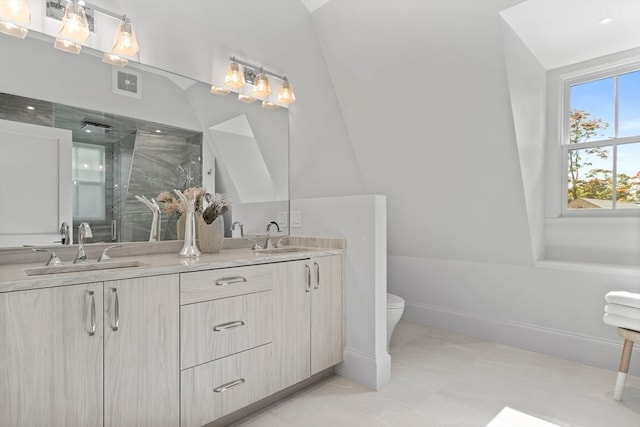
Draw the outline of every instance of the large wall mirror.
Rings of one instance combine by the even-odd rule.
[[[161,192],[203,185],[208,191],[226,193],[231,207],[225,218],[225,235],[230,236],[229,226],[235,221],[242,222],[247,234],[262,234],[268,221],[278,221],[287,232],[289,204],[289,182],[288,109],[269,110],[261,108],[260,103],[250,104],[239,102],[233,93],[224,97],[212,94],[208,84],[135,63],[119,68],[103,63],[98,52],[85,47],[79,56],[55,50],[52,37],[32,32],[23,40],[0,34],[0,155],[8,165],[0,179],[0,246],[51,245],[58,238],[61,221],[89,222],[96,232],[93,241],[143,241],[149,238],[152,212],[134,196],[154,198]],[[38,137],[57,142],[39,150],[36,142],[21,143],[15,135],[33,134],[37,128],[56,129],[57,134]],[[175,217],[162,212],[162,240],[176,239]],[[71,185],[72,200],[60,193],[64,185]],[[16,122],[28,126],[17,131],[12,127]],[[21,215],[16,206],[29,211],[30,215]]]

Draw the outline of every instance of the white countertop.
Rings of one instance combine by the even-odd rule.
[[[196,258],[182,258],[176,253],[166,253],[147,255],[135,255],[119,257],[113,257],[113,262],[134,260],[144,264],[137,267],[115,268],[111,269],[27,276],[24,269],[43,267],[43,263],[32,263],[0,265],[0,293],[69,285],[124,279],[157,275],[171,274],[252,265],[304,259],[314,256],[324,256],[344,253],[342,249],[306,248],[301,248],[302,250],[294,252],[273,254],[263,254],[247,249],[224,249],[214,254],[204,254]]]

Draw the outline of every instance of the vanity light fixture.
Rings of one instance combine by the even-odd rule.
[[[84,2],[69,0],[64,9],[64,14],[60,28],[60,32],[53,46],[58,49],[68,52],[78,54],[82,48],[80,44],[86,40],[91,33],[84,10]]]
[[[224,83],[225,85],[236,89],[240,88],[245,85],[245,80],[244,73],[240,64],[232,60],[226,72]]]
[[[278,102],[287,105],[295,101],[295,95],[293,91],[293,87],[286,76],[282,76],[263,68],[238,59],[232,56],[230,58],[230,63],[225,76],[225,85],[237,89],[243,86],[247,83],[253,86],[252,93],[259,98],[265,98],[271,95],[270,81],[268,76],[274,77],[282,82],[278,93]],[[267,100],[267,104],[274,104],[268,102]],[[240,96],[238,100],[242,100]]]
[[[124,15],[117,31],[112,50],[117,54],[131,57],[137,55],[139,48],[133,28],[128,18]]]
[[[26,0],[2,0],[0,3],[0,32],[16,37],[24,39],[28,32],[27,26],[30,22],[30,11]]]
[[[271,90],[269,81],[267,76],[261,68],[260,71],[256,76],[253,85],[253,92],[256,96],[261,97],[267,97],[271,94]]]
[[[288,105],[296,100],[292,85],[285,76],[285,78],[280,87],[278,94],[278,101]]]
[[[211,87],[211,93],[216,94],[221,96],[225,96],[229,94],[230,92],[230,90],[217,86],[213,85]]]

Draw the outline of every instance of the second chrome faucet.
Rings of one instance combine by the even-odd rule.
[[[87,258],[84,246],[84,242],[85,238],[92,238],[92,232],[90,227],[88,223],[85,222],[80,224],[78,232],[78,241],[79,247],[74,261],[73,262],[74,264],[79,263],[84,263],[88,261]]]

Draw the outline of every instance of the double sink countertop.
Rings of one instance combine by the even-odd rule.
[[[115,248],[108,251],[113,260],[98,264],[93,256],[89,263],[80,265],[67,261],[62,257],[64,265],[55,267],[44,267],[49,254],[39,252],[39,262],[32,262],[33,254],[29,249],[0,250],[0,261],[5,257],[4,262],[0,262],[0,293],[79,284],[160,275],[236,267],[304,259],[311,257],[340,254],[344,252],[344,239],[318,238],[290,238],[291,245],[269,251],[252,250],[248,248],[233,248],[234,244],[230,241],[219,253],[206,254],[193,258],[184,258],[177,254],[183,242],[125,244],[122,248]],[[94,249],[100,252],[110,245],[87,245],[86,249]],[[63,248],[46,247],[57,252]],[[71,246],[66,248],[77,250],[77,246]],[[50,271],[66,271],[62,272],[47,273]],[[85,271],[68,271],[77,269]]]

